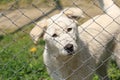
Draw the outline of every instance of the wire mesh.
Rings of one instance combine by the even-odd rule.
[[[8,0],[1,0],[0,3],[0,80],[55,80],[109,80],[120,80],[120,69],[119,71],[120,64],[119,39],[120,39],[119,35],[120,15],[119,11],[120,1],[118,0],[114,0],[114,3],[108,7],[104,10],[103,10],[105,3],[102,9],[100,6],[98,0]],[[55,18],[50,17],[60,13],[66,6],[69,10],[72,6],[73,7],[77,8],[83,11],[85,18],[81,18],[76,20],[74,19],[68,18],[64,12],[59,17]],[[38,41],[37,45],[33,43],[33,41],[30,36],[30,32],[34,27],[36,25],[43,30],[44,34],[42,34]],[[44,29],[38,22],[44,19],[49,19],[52,23]],[[66,21],[60,21],[58,20],[65,17],[65,18],[72,23],[66,25],[69,28],[65,28],[59,23],[66,23]],[[73,25],[77,27],[74,33],[70,32],[73,30],[69,27]],[[42,35],[47,35],[48,38],[44,40]],[[58,31],[54,29],[54,25],[58,27]],[[65,51],[66,55],[62,55],[62,51]],[[75,45],[71,45],[74,41],[77,44]],[[73,51],[76,55],[70,52]],[[104,2],[107,0],[100,0]],[[72,47],[73,49],[67,50]],[[106,3],[110,3],[111,0]],[[39,35],[33,37],[39,37]],[[79,48],[75,51],[73,50]],[[44,52],[44,57],[42,56]],[[67,53],[71,54],[69,56]],[[58,32],[60,33],[54,33]],[[60,48],[60,52],[59,49],[57,49]],[[51,55],[53,56],[48,56]]]

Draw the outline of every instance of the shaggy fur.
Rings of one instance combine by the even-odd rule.
[[[80,38],[84,43],[88,46],[90,54],[92,55],[95,60],[96,64],[96,66],[100,66],[101,67],[97,68],[97,72],[99,75],[101,79],[100,80],[103,78],[105,79],[103,80],[108,80],[107,73],[107,62],[109,58],[110,58],[112,53],[113,53],[115,54],[112,54],[116,56],[116,60],[118,64],[119,67],[120,65],[120,59],[119,57],[120,55],[118,51],[120,49],[119,44],[120,43],[115,40],[120,40],[118,37],[118,33],[120,32],[120,11],[119,7],[116,6],[112,0],[107,1],[105,0],[98,0],[100,4],[101,7],[106,14],[100,15],[97,16],[92,19],[89,20],[80,26],[78,30],[79,30]],[[116,45],[117,43],[117,47]]]

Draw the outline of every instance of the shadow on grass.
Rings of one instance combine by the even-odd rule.
[[[45,41],[42,39],[40,39],[39,44],[41,45],[45,45]]]
[[[2,35],[0,35],[0,41],[5,37]]]

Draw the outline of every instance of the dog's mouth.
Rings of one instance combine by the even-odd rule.
[[[67,55],[73,55],[75,53],[74,50],[74,46],[72,44],[68,44],[64,47],[65,51],[69,54]]]

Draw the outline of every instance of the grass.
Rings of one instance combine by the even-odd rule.
[[[0,45],[0,80],[46,80],[44,79],[49,80],[48,75],[46,71],[45,67],[43,63],[42,55],[44,47],[44,41],[41,39],[39,44],[41,45],[37,46],[33,45],[33,44],[28,34],[30,29],[27,26],[27,28],[23,30],[25,31],[20,31],[14,34],[10,34],[3,37],[5,38],[1,40]],[[32,52],[30,51],[32,47],[36,47],[37,48],[36,52]],[[29,26],[30,27],[33,25]]]

